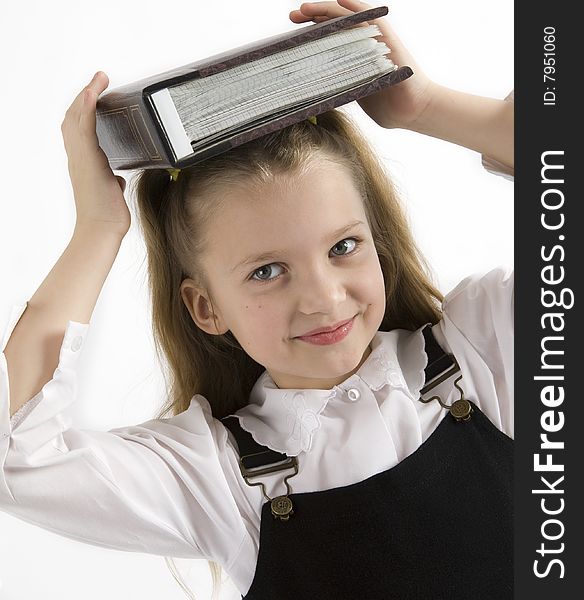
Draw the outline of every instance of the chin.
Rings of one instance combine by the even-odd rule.
[[[353,352],[349,355],[344,356],[335,360],[334,358],[329,371],[330,375],[329,377],[340,377],[352,371],[356,370],[359,366],[363,357],[364,351],[357,351]]]

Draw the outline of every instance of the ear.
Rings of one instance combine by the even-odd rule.
[[[207,291],[197,284],[191,279],[186,279],[181,283],[180,292],[184,302],[195,324],[202,330],[212,335],[219,335],[225,333],[229,330],[215,305],[213,304]]]

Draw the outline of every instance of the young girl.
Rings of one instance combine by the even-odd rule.
[[[131,222],[122,179],[111,172],[95,136],[95,102],[109,82],[99,71],[68,109],[62,127],[78,216],[71,244],[27,305],[15,311],[4,336],[0,375],[0,507],[8,513],[76,540],[115,549],[214,561],[228,573],[244,598],[512,598],[513,275],[500,269],[468,277],[444,298],[430,280],[388,176],[358,129],[341,110],[324,113],[181,171],[175,181],[166,170],[144,170],[135,184],[140,223],[146,241],[155,338],[171,373],[168,403],[156,420],[104,432],[73,429],[65,409],[74,399],[76,365],[96,300]],[[463,145],[482,154],[503,175],[513,173],[513,103],[455,92],[432,82],[423,72],[384,19],[378,21],[396,64],[412,66],[415,76],[358,103],[380,127],[407,129]],[[293,22],[319,21],[369,7],[353,0],[304,4],[290,15]]]

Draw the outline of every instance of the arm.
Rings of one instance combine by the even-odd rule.
[[[53,379],[46,384],[38,397],[40,402],[13,428],[8,418],[7,399],[8,379],[4,362],[0,354],[0,511],[69,539],[104,548],[157,555],[190,558],[213,557],[224,565],[231,564],[247,532],[239,507],[248,505],[235,479],[238,472],[236,452],[228,444],[226,430],[212,417],[210,407],[203,397],[193,400],[187,411],[169,419],[153,420],[108,431],[94,431],[72,427],[71,406],[76,399],[78,351],[68,343],[61,347],[59,364]],[[64,336],[82,339],[89,326],[71,321]]]
[[[102,71],[96,73],[90,82],[77,96],[66,112],[61,128],[68,159],[68,168],[74,194],[77,218],[75,231],[71,241],[59,260],[34,295],[6,345],[5,354],[10,383],[10,415],[12,415],[49,381],[58,363],[59,352],[68,320],[75,320],[85,323],[89,321],[100,291],[116,257],[122,240],[130,226],[130,213],[123,195],[126,180],[113,174],[105,155],[99,146],[96,130],[95,108],[98,95],[107,87],[109,80]]]
[[[103,432],[73,428],[70,407],[76,398],[77,380],[76,366],[93,308],[130,224],[130,214],[123,196],[123,180],[115,178],[97,141],[95,126],[95,104],[98,93],[106,87],[106,75],[100,72],[73,103],[62,126],[78,217],[72,240],[31,301],[12,331],[6,329],[6,352],[0,352],[0,511],[71,539],[108,548],[178,557],[211,557],[229,566],[247,533],[239,508],[246,500],[240,497],[237,505],[232,489],[239,493],[239,486],[232,482],[239,470],[234,449],[227,445],[227,430],[212,417],[211,409],[203,397],[191,402],[188,410],[170,419],[154,419],[141,424]],[[39,389],[31,410],[24,409],[25,415],[11,420],[10,414]]]
[[[407,127],[408,129],[457,144],[476,151],[514,169],[514,103],[501,100],[478,96],[458,91],[433,83],[429,96],[430,100],[418,118]]]
[[[59,352],[68,320],[88,323],[103,285],[117,255],[122,238],[116,234],[108,235],[77,227],[69,244],[53,268],[33,296],[9,339],[4,352],[6,358],[10,385],[10,416],[14,415],[26,402],[39,392],[46,383],[51,380],[59,361]]]

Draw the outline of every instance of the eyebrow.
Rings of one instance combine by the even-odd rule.
[[[251,255],[245,258],[231,269],[232,272],[241,267],[258,262],[267,261],[271,259],[276,259],[283,253],[276,251],[270,251],[255,255]],[[355,220],[324,237],[325,241],[334,239],[344,234],[359,225],[366,225],[362,220]]]

